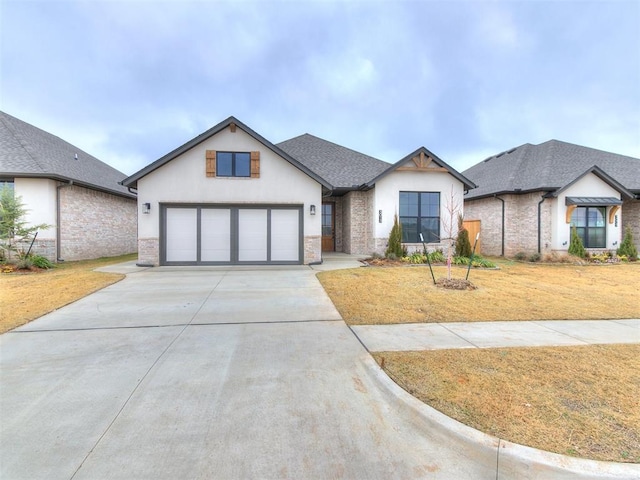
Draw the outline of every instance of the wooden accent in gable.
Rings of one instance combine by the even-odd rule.
[[[206,177],[216,177],[216,150],[206,150]]]
[[[258,151],[254,151],[250,152],[250,160],[251,178],[259,178],[260,176],[260,152]]]
[[[235,133],[236,129],[236,124],[234,123],[230,123],[229,128],[230,126],[230,131],[231,133]]]
[[[420,154],[412,158],[413,165],[409,166],[409,162],[403,166],[397,168],[396,171],[418,171],[441,172],[449,172],[446,168],[438,166],[433,160],[430,156],[424,154],[424,152],[420,152]]]
[[[567,224],[571,223],[571,217],[573,212],[576,208],[578,206],[574,205],[569,205],[568,207],[567,205],[566,216],[566,222]]]

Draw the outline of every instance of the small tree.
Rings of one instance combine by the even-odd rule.
[[[456,256],[470,258],[472,253],[472,248],[469,237],[469,233],[467,229],[463,225],[463,217],[460,213],[458,216],[458,235],[456,240],[455,253]]]
[[[586,252],[581,239],[577,233],[577,229],[575,225],[572,226],[571,237],[568,253],[581,258],[585,258]]]
[[[400,258],[403,254],[402,243],[402,227],[398,219],[397,212],[394,216],[394,223],[390,233],[388,244],[385,254],[386,258],[393,254],[396,258]]]
[[[12,252],[19,253],[19,245],[23,242],[30,240],[40,230],[47,229],[49,226],[45,224],[33,225],[29,226],[25,219],[26,214],[28,211],[24,206],[21,197],[15,195],[13,189],[5,185],[0,191],[0,248],[2,256],[10,260]]]
[[[625,233],[624,238],[621,244],[616,253],[620,256],[623,255],[627,256],[631,260],[636,260],[638,257],[638,251],[634,243],[631,229],[628,225],[625,229]]]
[[[452,259],[454,252],[455,243],[459,233],[459,223],[456,222],[456,216],[458,219],[462,216],[461,214],[462,208],[461,204],[457,199],[452,185],[450,196],[447,200],[445,207],[445,211],[446,213],[442,221],[442,228],[443,234],[440,239],[441,242],[446,242],[447,250],[446,254],[447,258],[447,279],[452,280],[451,270]]]

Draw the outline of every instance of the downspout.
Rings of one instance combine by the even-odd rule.
[[[504,257],[505,253],[505,203],[504,199],[501,198],[496,195],[494,195],[494,197],[502,202],[501,213],[502,228],[501,231],[501,256]]]
[[[56,258],[58,262],[64,261],[61,257],[61,209],[60,194],[60,190],[65,187],[69,187],[73,185],[73,180],[69,180],[69,182],[65,184],[58,185],[56,188]]]
[[[538,253],[541,254],[541,207],[546,197],[543,195],[541,200],[538,204]]]

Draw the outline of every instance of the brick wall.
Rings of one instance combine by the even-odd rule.
[[[322,237],[318,235],[319,236],[304,236],[304,264],[308,264],[313,262],[317,262],[321,260]]]
[[[137,204],[135,199],[129,199],[73,185],[60,189],[60,258],[68,261],[88,259],[131,253],[136,251],[137,225]]]
[[[499,196],[505,201],[504,245],[504,256],[511,257],[519,252],[532,253],[538,252],[538,204],[542,198],[543,191],[534,193],[517,195],[513,194]],[[499,256],[502,252],[502,202],[496,198],[492,197],[476,200],[466,200],[464,204],[465,220],[481,220],[482,254]],[[551,200],[545,200],[541,205],[541,252],[545,253],[551,250],[551,217],[552,205]]]
[[[622,239],[624,239],[625,230],[628,225],[631,229],[633,238],[635,244],[640,252],[640,200],[626,200],[622,206],[621,224],[622,228]]]
[[[372,236],[372,207],[372,192],[353,191],[346,194],[343,198],[342,206],[343,226],[342,238],[343,250],[345,253],[356,254],[367,254],[371,253],[374,243]]]

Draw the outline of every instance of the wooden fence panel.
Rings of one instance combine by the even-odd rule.
[[[469,233],[469,237],[472,248],[475,240],[476,235],[481,232],[481,220],[463,220],[463,226]],[[476,253],[480,254],[482,250],[481,248],[482,236],[479,237],[476,249]]]

